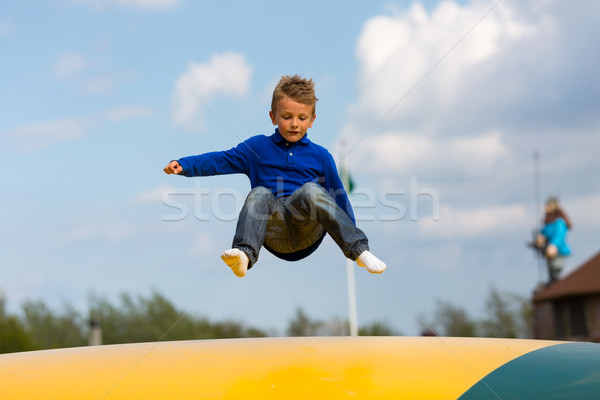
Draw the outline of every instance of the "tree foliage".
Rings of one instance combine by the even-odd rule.
[[[81,346],[87,344],[87,339],[85,323],[79,313],[73,308],[69,306],[65,306],[61,314],[51,311],[42,301],[26,301],[23,306],[23,323],[27,331],[31,338],[36,349],[48,349]]]
[[[484,317],[480,319],[471,318],[465,309],[440,300],[437,301],[432,324],[438,333],[445,336],[466,337],[472,337],[476,336],[485,337],[510,338],[530,338],[532,334],[531,324],[532,318],[532,308],[529,301],[524,297],[508,292],[502,293],[491,286],[485,302]]]
[[[22,307],[22,315],[11,315],[7,313],[5,299],[0,296],[0,353],[82,346],[88,344],[89,339],[90,321],[99,322],[102,330],[102,342],[108,344],[180,340],[255,337],[268,336],[264,331],[255,327],[247,327],[243,323],[231,320],[212,322],[206,318],[196,316],[178,309],[163,296],[153,292],[149,297],[140,296],[135,298],[128,294],[121,294],[118,304],[114,304],[99,296],[92,296],[89,307],[88,313],[85,317],[73,307],[64,306],[62,311],[58,312],[51,310],[41,301],[26,301]]]
[[[298,307],[294,316],[289,322],[287,333],[288,336],[298,337],[309,336],[315,336],[321,322],[310,318],[308,316],[303,310],[302,308]]]
[[[265,331],[256,327],[249,327],[240,322],[232,320],[214,322],[178,308],[161,294],[154,292],[148,297],[122,294],[115,304],[100,296],[91,296],[87,313],[83,314],[67,304],[58,312],[49,308],[41,301],[27,301],[22,306],[22,313],[13,315],[7,311],[5,298],[0,293],[0,353],[82,346],[88,344],[91,319],[101,324],[103,344],[110,344],[182,340],[257,337],[268,336]],[[444,301],[437,301],[432,321],[425,326],[444,336],[470,337],[475,336],[517,338],[530,338],[531,334],[532,307],[526,298],[510,293],[501,293],[492,286],[484,304],[484,318],[474,319],[462,308]],[[339,319],[320,320],[311,318],[302,308],[298,307],[293,317],[289,320],[286,332],[288,336],[342,336],[350,334],[348,321]],[[397,336],[402,335],[385,321],[378,321],[359,327],[359,336]]]
[[[342,320],[335,318],[328,320],[317,320],[309,317],[302,308],[298,307],[293,318],[289,322],[287,330],[287,335],[296,337],[309,336],[347,336],[349,333],[349,325],[348,321]],[[401,334],[397,332],[388,324],[384,321],[377,321],[370,324],[359,327],[359,336],[397,336]]]
[[[359,336],[401,336],[401,333],[395,330],[390,324],[385,321],[376,321],[369,324],[359,327]]]
[[[127,294],[122,294],[120,298],[120,305],[114,305],[102,298],[96,297],[92,298],[90,309],[90,317],[101,323],[103,339],[103,343],[109,344],[179,340],[254,337],[263,337],[267,334],[258,328],[247,328],[241,322],[231,321],[212,323],[206,318],[194,316],[190,313],[179,310],[161,294],[155,292],[148,298],[140,296],[135,298]]]
[[[438,300],[436,304],[435,318],[437,327],[436,331],[445,336],[462,337],[471,337],[476,336],[476,321],[473,320],[464,309],[453,305],[449,303]]]
[[[490,291],[485,303],[487,312],[486,313],[487,317],[480,322],[481,335],[487,337],[518,338],[527,338],[531,337],[531,327],[532,309],[528,300],[515,294],[509,293],[501,293],[491,286]]]
[[[26,331],[18,317],[9,314],[6,310],[6,301],[0,294],[0,353],[6,353],[33,350],[34,348],[32,338]]]

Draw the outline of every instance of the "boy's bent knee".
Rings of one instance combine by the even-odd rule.
[[[298,194],[304,196],[313,197],[325,195],[328,195],[327,190],[318,184],[313,182],[309,182],[304,184],[298,189]]]
[[[265,187],[261,186],[258,186],[250,190],[249,195],[263,195],[272,194],[271,190]]]
[[[274,196],[271,191],[271,190],[261,186],[259,186],[254,188],[248,193],[246,201],[247,202],[263,198],[265,197],[270,198],[274,198]]]
[[[250,191],[245,201],[244,205],[240,214],[240,219],[242,216],[249,217],[255,220],[267,221],[271,215],[273,210],[273,205],[275,201],[275,197],[270,190],[264,187],[256,187]]]
[[[322,186],[314,182],[307,182],[300,187],[301,190],[318,190],[320,191],[325,190]]]

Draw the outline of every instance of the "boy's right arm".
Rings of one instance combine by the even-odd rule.
[[[181,173],[183,169],[179,163],[178,161],[174,160],[175,161],[171,161],[164,169],[165,174],[177,174]]]
[[[188,177],[209,176],[228,174],[241,173],[248,174],[248,159],[255,154],[246,142],[242,142],[237,146],[229,150],[204,153],[199,155],[184,157],[170,162],[164,169],[165,173],[170,174],[175,174]]]

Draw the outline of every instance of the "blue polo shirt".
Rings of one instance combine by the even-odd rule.
[[[351,205],[340,178],[333,158],[327,149],[310,141],[306,135],[298,141],[293,143],[287,142],[276,129],[272,136],[260,135],[249,138],[232,149],[224,151],[211,152],[195,156],[185,157],[178,160],[183,170],[181,174],[188,177],[199,176],[208,176],[239,173],[248,176],[252,188],[262,186],[270,189],[276,197],[289,196],[304,184],[310,182],[318,183],[327,190],[337,203],[351,218],[355,222],[353,211]]]

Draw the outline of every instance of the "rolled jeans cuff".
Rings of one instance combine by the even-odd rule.
[[[368,244],[364,243],[356,243],[358,244],[351,249],[350,250],[350,255],[352,256],[348,257],[353,261],[357,261],[356,260],[363,252],[368,251],[369,251],[369,247]]]

